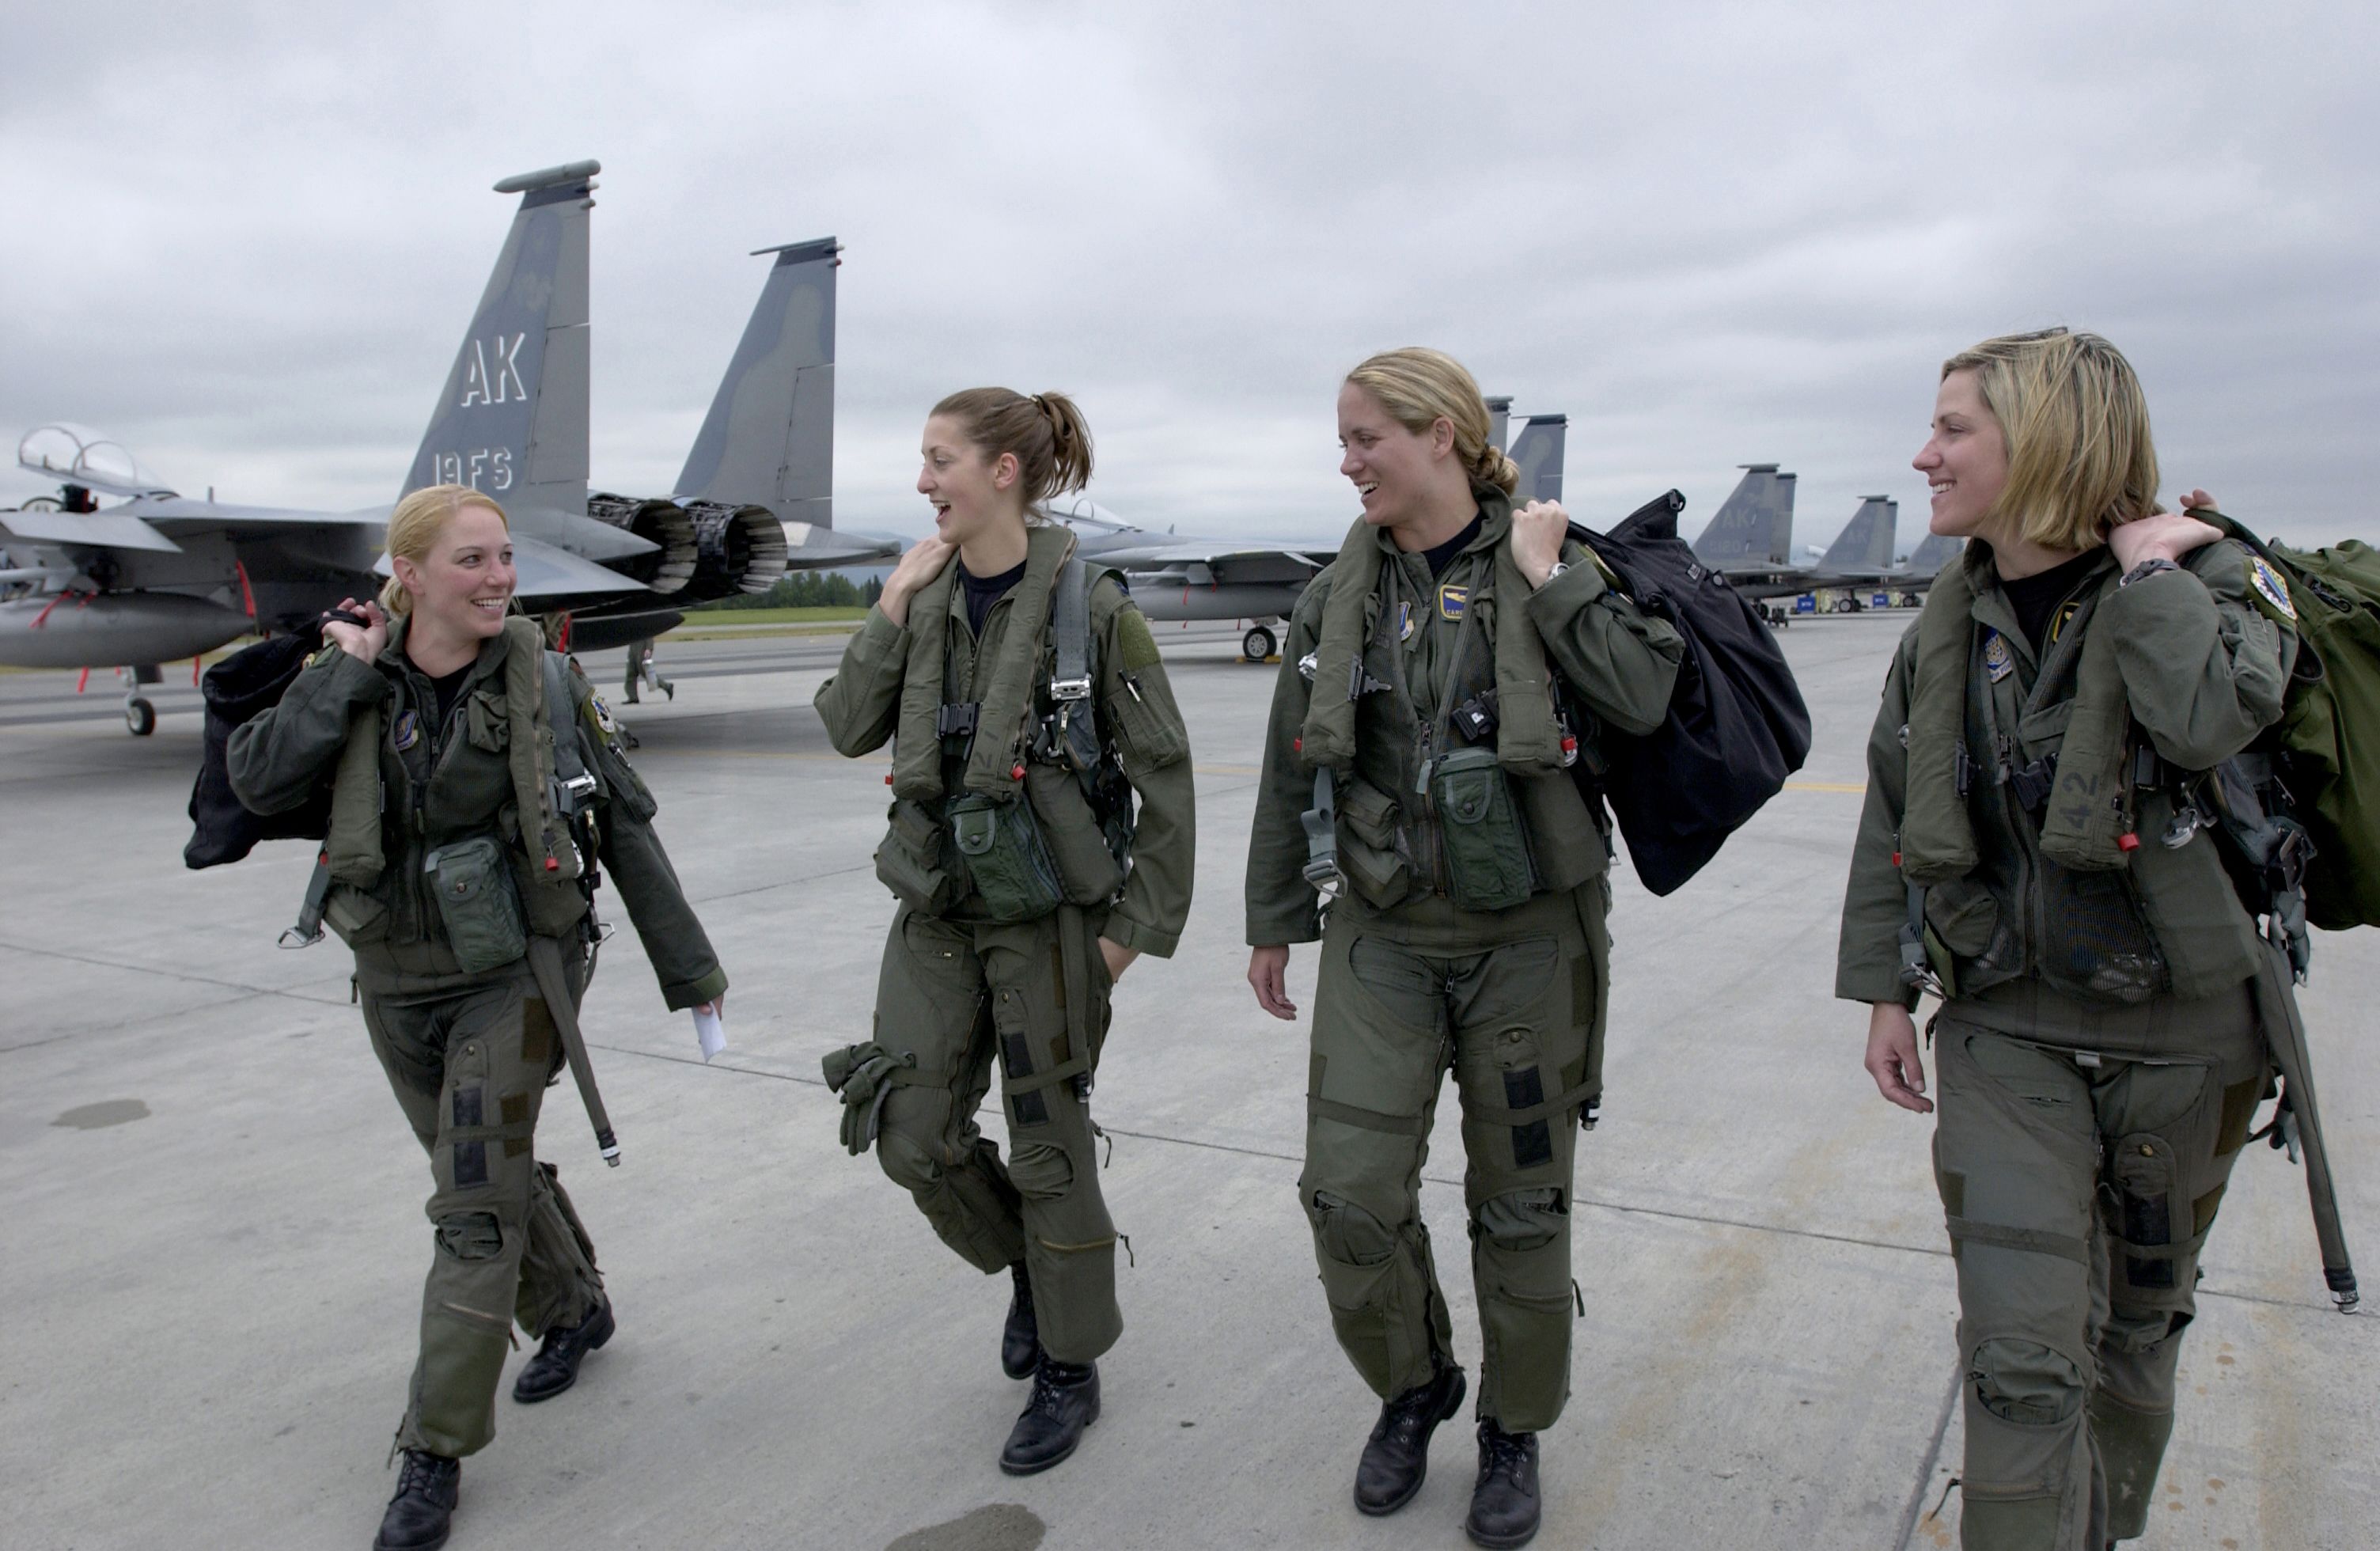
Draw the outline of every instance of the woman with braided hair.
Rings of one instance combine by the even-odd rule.
[[[1034,1388],[999,1458],[1002,1471],[1030,1474],[1067,1459],[1100,1410],[1097,1362],[1121,1333],[1112,1263],[1117,1234],[1099,1191],[1088,1104],[1115,980],[1140,953],[1172,956],[1189,909],[1195,852],[1188,743],[1152,636],[1117,574],[1076,558],[1073,533],[1041,515],[1049,498],[1084,488],[1093,466],[1088,429],[1070,398],[982,387],[945,397],[926,420],[917,490],[932,503],[937,533],[906,551],[815,704],[836,749],[854,757],[893,743],[890,830],[876,856],[879,875],[900,902],[884,952],[873,1037],[827,1059],[827,1078],[844,1101],[844,1142],[855,1154],[869,1147],[954,1253],[987,1275],[1010,1274],[1014,1290],[1001,1349],[1003,1370]],[[1011,1145],[1006,1160],[974,1122],[997,1056]]]
[[[1246,873],[1248,978],[1263,1009],[1288,1020],[1287,944],[1321,940],[1301,1191],[1336,1337],[1382,1406],[1354,1473],[1354,1502],[1366,1515],[1395,1512],[1422,1486],[1432,1430],[1461,1405],[1466,1387],[1417,1204],[1421,1169],[1442,1080],[1451,1066],[1463,1111],[1469,1226],[1483,1343],[1477,1405],[1479,1463],[1466,1528],[1480,1545],[1518,1546],[1540,1521],[1537,1437],[1567,1400],[1572,1302],[1570,1218],[1574,1135],[1597,1104],[1609,963],[1609,818],[1593,781],[1600,727],[1647,733],[1665,717],[1684,644],[1670,624],[1639,612],[1568,532],[1559,504],[1512,505],[1518,470],[1488,440],[1490,415],[1471,373],[1440,351],[1402,348],[1371,357],[1348,374],[1338,397],[1342,470],[1359,492],[1364,515],[1296,603],[1274,697]]]

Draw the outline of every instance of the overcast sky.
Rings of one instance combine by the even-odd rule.
[[[1134,521],[1188,533],[1336,535],[1354,509],[1335,466],[1335,384],[1364,354],[1412,342],[1449,348],[1520,410],[1569,412],[1569,505],[1598,526],[1674,484],[1697,527],[1752,460],[1800,473],[1799,540],[1824,542],[1873,491],[1900,499],[1904,545],[1922,529],[1925,490],[1913,470],[1941,357],[1987,334],[2066,321],[2112,337],[2147,383],[2168,494],[2200,482],[2256,527],[2302,539],[2380,535],[2370,495],[2380,479],[2379,23],[2365,6],[2042,4],[1743,6],[1076,6],[176,5],[2,0],[0,201],[9,223],[0,326],[0,430],[66,418],[108,430],[181,491],[271,504],[348,507],[393,498],[512,215],[497,177],[585,156],[604,163],[593,227],[593,472],[601,488],[667,491],[765,274],[749,248],[832,234],[841,238],[837,523],[921,532],[915,450],[923,412],[945,391],[986,382],[1076,394],[1098,438],[1097,498]],[[0,498],[42,488],[10,469]]]

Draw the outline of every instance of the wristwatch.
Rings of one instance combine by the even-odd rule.
[[[2175,561],[2161,557],[2152,557],[2138,563],[2121,576],[2119,583],[2119,587],[2128,587],[2150,576],[2165,571],[2176,571],[2181,568]]]
[[[1564,574],[1570,568],[1568,563],[1557,560],[1549,568],[1544,582],[1541,586],[1551,584],[1553,580]]]

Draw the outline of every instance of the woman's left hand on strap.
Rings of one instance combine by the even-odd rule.
[[[1558,563],[1570,519],[1564,508],[1557,503],[1532,501],[1513,512],[1511,541],[1514,562],[1534,588],[1544,585],[1554,564]]]

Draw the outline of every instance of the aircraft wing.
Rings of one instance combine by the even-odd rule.
[[[71,513],[55,510],[14,511],[0,512],[0,530],[28,541],[169,553],[179,553],[181,547],[140,516],[121,512]]]
[[[1220,546],[1208,544],[1165,542],[1098,553],[1096,560],[1123,570],[1140,586],[1195,586],[1286,584],[1303,585],[1337,555],[1336,546],[1299,547],[1262,544]]]
[[[541,539],[516,533],[511,540],[516,578],[516,596],[525,606],[551,600],[650,594],[652,590],[641,582]],[[392,573],[384,553],[373,569],[383,577]]]
[[[798,520],[784,522],[789,569],[820,569],[897,561],[905,541],[893,535],[832,528]]]

